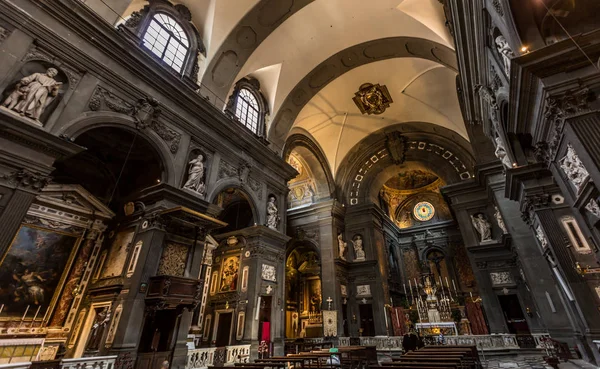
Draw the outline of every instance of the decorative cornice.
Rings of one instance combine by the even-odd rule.
[[[20,170],[3,175],[1,178],[5,179],[9,184],[18,188],[39,191],[45,187],[51,181],[51,177],[40,173],[34,173],[29,171],[25,169]]]

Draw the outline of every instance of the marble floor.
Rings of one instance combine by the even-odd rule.
[[[552,367],[547,365],[541,356],[533,355],[520,355],[516,356],[481,358],[483,368],[496,369],[552,369]],[[584,366],[579,366],[572,362],[561,362],[559,365],[559,369],[580,369]],[[594,368],[594,366],[586,366],[586,368]]]

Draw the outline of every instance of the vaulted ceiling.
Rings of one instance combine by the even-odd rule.
[[[193,21],[199,31],[207,50],[199,76],[203,89],[215,94],[221,101],[226,101],[234,83],[245,76],[252,76],[259,80],[270,110],[267,126],[268,138],[274,150],[281,151],[289,134],[300,133],[310,136],[323,151],[333,176],[350,150],[371,133],[398,123],[428,122],[451,130],[463,137],[467,137],[458,102],[456,87],[457,65],[452,38],[446,26],[443,8],[439,0],[235,0],[235,7],[230,0],[178,0],[190,9]],[[352,99],[363,83],[386,85],[393,102],[382,115],[363,115]],[[132,0],[122,18],[146,4],[146,0]]]

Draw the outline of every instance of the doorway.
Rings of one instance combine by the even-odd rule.
[[[518,297],[516,294],[510,294],[508,295],[498,295],[498,297],[505,319],[510,334],[525,335],[531,334]]]
[[[228,346],[230,342],[231,326],[232,324],[233,314],[231,311],[226,313],[221,313],[218,315],[218,319],[216,327],[217,331],[216,332],[216,338],[215,343],[217,347],[221,347]]]
[[[361,336],[375,336],[375,329],[374,325],[372,305],[370,304],[359,304],[360,324]]]

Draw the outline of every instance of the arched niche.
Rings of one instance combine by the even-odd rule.
[[[118,211],[138,191],[161,183],[165,177],[165,167],[158,152],[150,142],[136,132],[122,127],[105,126],[92,128],[81,132],[73,138],[75,143],[86,148],[83,152],[67,159],[55,163],[56,170],[52,174],[55,182],[65,184],[79,184],[112,209]]]
[[[247,228],[258,224],[258,218],[255,205],[252,200],[244,190],[235,186],[231,186],[221,190],[216,194],[212,200],[213,203],[224,209],[219,215],[219,219],[229,224],[218,230],[219,234]]]
[[[35,124],[42,126],[47,122],[50,116],[64,98],[66,93],[70,87],[70,81],[66,73],[59,67],[54,64],[44,60],[31,60],[24,63],[21,67],[13,76],[4,89],[2,95],[2,104],[3,108],[21,116],[28,118]]]
[[[328,163],[325,157],[320,149],[311,138],[303,134],[294,134],[287,140],[284,152],[284,158],[290,165],[296,169],[299,173],[297,177],[288,182],[290,193],[288,199],[289,208],[295,207],[308,204],[322,200],[331,198],[335,191],[334,183]]]

